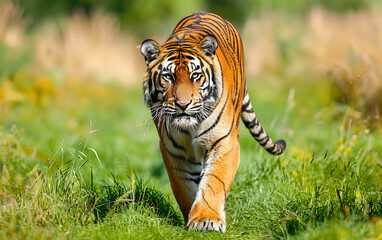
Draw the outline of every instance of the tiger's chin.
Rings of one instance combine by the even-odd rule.
[[[184,130],[191,130],[197,127],[199,124],[198,120],[195,117],[191,116],[179,116],[172,119],[171,126],[177,129]]]

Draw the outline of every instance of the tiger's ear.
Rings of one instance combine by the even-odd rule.
[[[217,49],[218,45],[216,38],[212,36],[206,36],[206,37],[202,39],[200,43],[200,47],[204,53],[206,55],[212,57],[215,55],[215,50]]]
[[[161,47],[156,41],[151,39],[146,39],[148,40],[143,41],[140,49],[142,54],[145,58],[145,61],[148,66],[150,62],[157,58],[161,51]]]

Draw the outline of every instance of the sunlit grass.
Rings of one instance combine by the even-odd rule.
[[[69,141],[63,141],[56,151],[48,157],[48,162],[42,162],[35,159],[35,153],[30,156],[22,149],[26,146],[20,141],[23,131],[13,126],[10,133],[0,136],[0,148],[3,160],[1,167],[1,185],[0,192],[1,200],[0,205],[2,213],[0,219],[0,236],[5,239],[14,238],[38,238],[42,232],[50,237],[67,235],[64,230],[73,227],[77,227],[104,222],[121,212],[132,211],[143,211],[161,218],[164,223],[180,225],[183,221],[179,213],[165,194],[133,175],[130,186],[126,187],[121,181],[111,177],[112,182],[104,180],[103,184],[96,183],[93,175],[92,166],[101,164],[96,150],[88,146],[88,142],[91,136],[95,131],[91,122],[88,138],[70,148]],[[53,231],[54,226],[60,226],[59,230]],[[84,175],[90,172],[88,176]]]
[[[138,90],[130,90],[113,85],[90,85],[76,84],[71,86],[62,84],[62,96],[58,99],[49,95],[47,105],[39,106],[30,101],[18,103],[8,115],[1,130],[2,176],[1,194],[2,198],[1,236],[37,238],[41,232],[50,237],[70,238],[115,236],[164,238],[169,235],[176,239],[207,237],[218,239],[222,236],[218,233],[199,233],[186,230],[178,224],[182,222],[173,197],[159,151],[155,128],[151,127],[142,143],[146,128],[135,121],[145,110]],[[328,121],[325,112],[315,118],[314,122],[307,122],[315,113],[309,111],[298,120],[294,114],[301,111],[300,105],[289,92],[270,102],[261,99],[262,88],[268,88],[273,82],[250,91],[259,117],[273,138],[285,138],[288,143],[288,151],[280,157],[269,156],[253,139],[244,127],[240,129],[241,163],[226,204],[228,226],[226,236],[241,238],[317,237],[332,234],[339,236],[352,233],[354,227],[360,231],[357,236],[368,237],[378,237],[381,215],[381,155],[377,150],[380,146],[380,136],[375,134],[365,126],[352,124],[351,117],[345,116],[339,121],[333,118],[323,127],[321,121]],[[58,134],[52,134],[45,130],[47,125]],[[266,110],[272,105],[276,112]],[[71,101],[76,102],[76,108],[72,108]],[[75,123],[70,122],[74,115]],[[326,139],[321,142],[313,139]]]
[[[141,88],[108,81],[113,78],[124,79],[125,75],[138,83],[142,72],[134,67],[140,59],[135,40],[122,34],[114,17],[98,13],[87,17],[80,14],[63,20],[62,33],[51,24],[37,29],[28,37],[31,42],[41,40],[33,49],[33,43],[26,42],[23,20],[17,9],[8,4],[0,19],[10,23],[0,27],[0,239],[16,239],[137,238],[168,239],[230,238],[237,239],[276,238],[323,239],[380,238],[382,231],[382,153],[381,120],[375,107],[381,104],[380,93],[380,32],[372,30],[382,21],[377,11],[340,15],[331,14],[321,10],[314,10],[304,17],[289,17],[269,14],[248,23],[242,34],[247,55],[248,89],[257,115],[272,139],[285,138],[288,147],[283,155],[276,157],[270,155],[259,146],[242,125],[240,131],[241,162],[226,203],[227,217],[227,233],[203,233],[186,230],[182,225],[181,215],[174,198],[159,149],[157,133],[154,126],[147,128],[144,121],[151,117],[143,103]],[[9,44],[7,35],[16,29],[16,36],[20,44]],[[105,82],[93,81],[95,75]],[[111,66],[114,61],[119,61],[119,65]],[[96,47],[100,52],[90,53]],[[44,40],[39,36],[46,32]]]

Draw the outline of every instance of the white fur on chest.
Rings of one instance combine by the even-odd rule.
[[[189,133],[170,127],[169,132],[171,138],[175,141],[178,146],[176,150],[176,152],[184,157],[186,161],[191,161],[189,162],[204,164],[204,155],[205,151],[203,146],[197,141],[193,138],[193,133],[191,132]],[[184,151],[183,149],[179,148],[184,148]],[[174,145],[174,143],[171,144]]]

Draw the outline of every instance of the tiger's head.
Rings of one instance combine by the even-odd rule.
[[[215,56],[215,51],[218,46],[217,40],[211,36],[206,36],[196,44],[184,43],[159,45],[156,41],[150,39],[143,42],[141,46],[141,52],[145,59],[147,66],[147,71],[144,82],[144,96],[145,102],[151,110],[153,118],[165,124],[169,124],[181,129],[191,129],[198,126],[201,122],[209,116],[219,100],[222,91],[220,71],[220,66]]]

